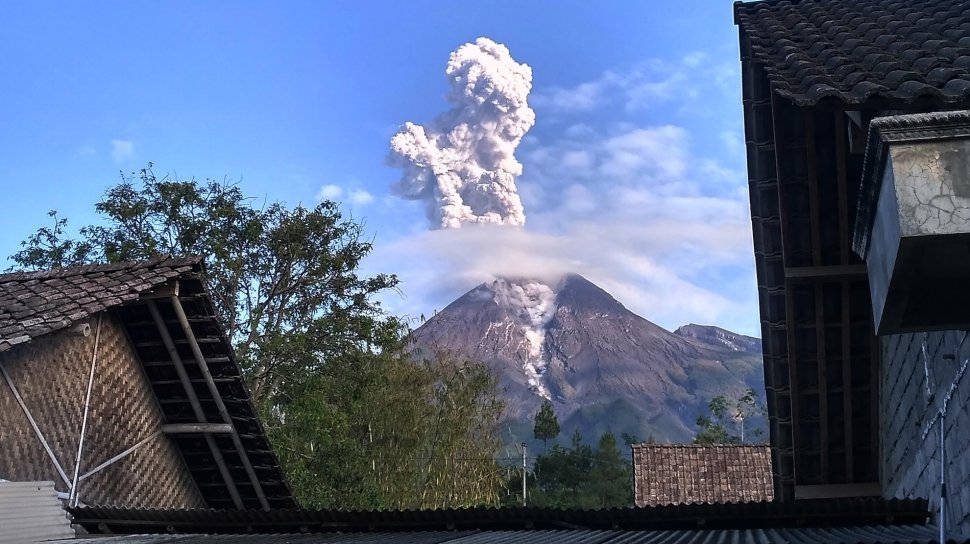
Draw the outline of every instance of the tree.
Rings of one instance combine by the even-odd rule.
[[[588,492],[594,503],[594,508],[609,508],[629,506],[633,501],[632,466],[623,459],[614,434],[607,432],[602,435],[594,455],[588,482]]]
[[[544,451],[547,451],[547,440],[556,438],[560,431],[560,427],[551,403],[547,398],[542,404],[534,419],[534,437],[543,441],[544,447]]]
[[[287,423],[277,434],[281,459],[287,463],[291,480],[304,491],[303,505],[320,508],[383,509],[447,508],[497,504],[504,474],[493,457],[499,446],[495,430],[504,408],[497,395],[496,381],[484,364],[451,360],[443,356],[417,363],[401,357],[378,355],[365,366],[345,359],[307,383],[307,394],[296,395],[285,408]]]
[[[700,430],[694,437],[694,443],[699,444],[723,444],[738,443],[734,437],[730,436],[725,426],[725,422],[727,411],[727,401],[724,396],[720,395],[712,398],[708,404],[709,415],[704,415],[698,416],[695,422]]]
[[[763,414],[764,410],[758,402],[757,394],[753,388],[748,388],[732,403],[723,395],[713,397],[708,404],[709,414],[698,416],[695,422],[699,429],[694,438],[694,443],[701,444],[738,444],[745,443],[745,421],[754,415]],[[746,438],[757,437],[763,434],[763,430],[757,429]],[[739,433],[732,432],[732,428],[737,429]]]
[[[382,314],[372,296],[397,286],[395,275],[357,276],[358,265],[373,247],[362,239],[362,225],[343,219],[335,203],[326,200],[310,210],[301,206],[289,209],[277,202],[256,208],[237,185],[212,181],[178,180],[155,176],[151,164],[140,172],[122,176],[121,183],[109,189],[95,207],[105,223],[80,228],[82,240],[66,240],[63,232],[68,220],[56,217],[54,228],[43,228],[22,243],[23,249],[10,257],[23,269],[41,269],[93,262],[117,262],[146,259],[161,254],[205,256],[206,274],[215,305],[250,384],[254,400],[261,404],[281,388],[284,375],[291,384],[303,380],[333,357],[355,349],[383,348],[400,340],[401,323]]]
[[[555,444],[549,453],[537,456],[531,477],[530,504],[541,507],[592,509],[633,506],[632,465],[622,457],[615,437],[610,432],[602,435],[595,450],[583,442],[581,434],[577,430],[572,437],[569,448]],[[510,487],[514,482],[521,486],[521,480],[514,478],[509,481]]]
[[[495,429],[501,408],[490,373],[484,366],[441,359],[416,364],[407,352],[408,332],[404,322],[383,313],[373,296],[399,285],[396,277],[385,273],[363,278],[358,272],[360,262],[373,248],[362,236],[362,224],[343,219],[335,203],[326,201],[312,208],[261,202],[245,197],[238,185],[224,182],[168,179],[156,176],[151,166],[122,178],[95,206],[103,222],[82,227],[76,240],[67,236],[67,219],[50,212],[55,223],[27,238],[12,259],[21,269],[42,269],[94,262],[115,262],[146,259],[159,254],[202,255],[213,302],[230,339],[265,427],[299,499],[308,507],[377,508],[381,507],[458,506],[495,503],[501,479],[495,464]],[[458,465],[459,461],[487,458],[488,463]]]

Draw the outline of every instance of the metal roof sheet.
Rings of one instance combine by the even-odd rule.
[[[384,533],[283,534],[269,535],[140,535],[96,538],[83,541],[87,544],[196,544],[228,542],[238,542],[246,544],[491,544],[517,543],[540,544],[698,544],[714,543],[767,544],[783,543],[868,544],[898,543],[916,544],[936,542],[936,532],[932,526],[911,525],[907,526],[864,526],[840,528],[779,528],[732,530],[684,530],[632,531],[610,530],[560,530],[484,531],[477,532],[455,531]],[[959,543],[967,540],[951,540]]]
[[[838,527],[872,525],[924,525],[929,518],[926,501],[921,499],[890,500],[857,498],[803,500],[788,502],[758,502],[715,504],[696,504],[598,510],[567,510],[543,508],[475,508],[444,510],[389,511],[291,510],[258,511],[220,510],[177,510],[125,509],[93,507],[71,509],[75,522],[91,532],[111,532],[117,534],[160,533],[291,533],[347,531],[489,530],[588,529],[658,530],[775,528],[790,527]]]
[[[63,509],[55,491],[53,482],[12,482],[0,481],[0,543],[13,543],[36,542],[57,539],[72,538],[74,534],[67,512]]]

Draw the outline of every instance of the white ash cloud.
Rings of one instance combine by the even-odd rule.
[[[456,228],[472,223],[525,225],[525,213],[516,188],[516,177],[522,173],[522,165],[516,160],[514,153],[522,138],[535,122],[535,114],[526,101],[531,90],[532,71],[529,66],[515,61],[505,46],[483,37],[472,43],[465,43],[452,53],[445,70],[451,89],[447,98],[452,107],[429,124],[421,125],[408,122],[391,138],[389,163],[403,170],[402,178],[392,189],[400,197],[427,202],[427,216],[435,228]]]
[[[551,399],[551,393],[542,380],[549,363],[544,351],[546,328],[554,316],[557,308],[555,303],[556,293],[549,285],[535,280],[511,280],[500,278],[491,282],[490,287],[495,303],[506,312],[522,330],[528,344],[528,357],[521,363],[530,388],[546,399]]]
[[[532,278],[552,286],[566,273],[580,273],[609,292],[633,311],[669,329],[691,322],[715,323],[745,334],[759,335],[751,237],[744,172],[721,164],[706,154],[692,153],[690,135],[678,126],[618,126],[610,131],[575,125],[563,131],[557,139],[542,142],[532,136],[523,143],[522,156],[528,172],[520,181],[520,192],[530,211],[530,228],[484,225],[422,232],[375,245],[374,270],[393,269],[403,280],[404,299],[394,295],[384,300],[389,310],[413,315],[430,308],[440,308],[476,284],[502,278]]]

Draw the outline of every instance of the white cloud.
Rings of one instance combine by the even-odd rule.
[[[384,304],[392,311],[413,315],[440,308],[478,283],[501,277],[526,277],[553,282],[566,273],[580,273],[610,292],[633,311],[668,328],[691,322],[725,323],[742,312],[743,304],[721,290],[700,284],[689,274],[669,264],[669,256],[676,253],[678,262],[689,261],[691,269],[700,273],[712,268],[744,267],[746,250],[750,251],[749,230],[740,224],[718,225],[681,224],[675,221],[659,222],[636,229],[627,222],[576,223],[566,232],[554,234],[536,233],[517,227],[483,225],[423,232],[386,244],[379,244],[367,266],[375,270],[392,270],[402,278],[402,290],[411,298],[385,297]],[[737,327],[742,319],[729,324]]]
[[[692,52],[673,62],[656,59],[648,59],[621,70],[607,70],[594,80],[580,83],[572,87],[552,87],[536,90],[530,100],[540,114],[546,113],[563,114],[591,111],[600,108],[620,106],[629,112],[649,109],[668,102],[680,102],[684,111],[704,109],[701,98],[732,91],[732,95],[737,93],[739,76],[737,62],[713,62],[706,53]]]
[[[337,185],[327,184],[321,187],[316,196],[318,201],[331,200],[340,200],[343,196],[343,189]]]
[[[134,142],[127,140],[120,140],[115,139],[110,140],[111,148],[111,156],[113,161],[117,163],[133,158],[134,154]]]
[[[602,146],[605,156],[599,167],[600,174],[612,179],[629,179],[635,176],[640,178],[657,179],[673,179],[680,178],[686,170],[686,147],[687,133],[680,127],[668,125],[633,130],[619,134],[608,139]]]
[[[363,189],[356,188],[352,189],[346,189],[338,185],[332,184],[326,184],[321,187],[316,196],[318,201],[330,200],[340,202],[348,203],[354,206],[360,207],[368,205],[375,201],[375,197],[369,192]]]
[[[389,243],[378,243],[369,265],[375,270],[396,272],[402,279],[402,290],[410,298],[388,297],[384,303],[395,312],[415,315],[442,307],[479,282],[506,275],[553,279],[567,272],[579,272],[608,291],[635,312],[669,329],[690,322],[714,323],[748,334],[759,334],[751,238],[744,175],[707,156],[699,156],[691,151],[689,134],[681,126],[616,126],[603,132],[589,127],[564,133],[560,138],[542,144],[537,138],[523,144],[524,173],[517,183],[528,214],[525,228],[486,226],[409,234]]]
[[[596,81],[583,83],[570,89],[555,87],[544,93],[535,93],[532,98],[533,103],[538,106],[557,110],[572,111],[587,111],[595,108],[600,100],[603,92],[608,83],[605,79],[605,73],[604,78]]]
[[[366,190],[359,189],[355,189],[348,192],[347,200],[353,205],[358,206],[364,206],[374,202],[374,196]]]
[[[607,70],[594,79],[569,86],[538,88],[529,97],[540,121],[535,132],[524,138],[516,153],[524,168],[516,183],[528,219],[524,228],[478,227],[447,231],[396,233],[396,240],[378,242],[368,265],[373,271],[399,273],[406,298],[391,296],[384,301],[393,312],[414,315],[442,307],[480,282],[504,275],[552,279],[568,271],[584,274],[634,311],[668,329],[690,322],[711,323],[754,336],[760,333],[746,178],[743,168],[744,149],[736,116],[724,116],[740,102],[736,53],[724,54],[692,52],[672,61],[649,59],[624,68]]]
[[[688,54],[683,57],[682,61],[685,66],[689,68],[697,68],[701,65],[708,60],[708,55],[703,52],[696,51]]]

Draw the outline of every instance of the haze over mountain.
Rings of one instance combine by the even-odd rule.
[[[502,278],[477,286],[440,311],[415,331],[416,345],[424,357],[437,350],[488,363],[496,373],[508,404],[508,427],[515,440],[531,439],[531,420],[544,398],[552,401],[566,439],[577,428],[590,440],[607,430],[617,434],[627,432],[645,439],[651,435],[659,442],[689,442],[695,433],[695,418],[706,411],[707,401],[717,395],[735,396],[748,387],[754,387],[763,400],[764,390],[760,340],[715,327],[690,324],[670,332],[627,310],[619,301],[580,275],[570,274],[556,281]]]

